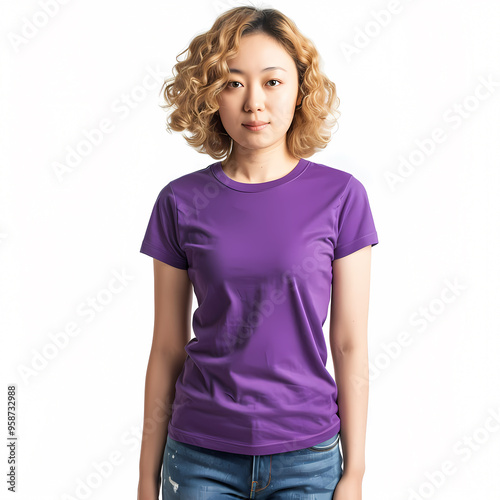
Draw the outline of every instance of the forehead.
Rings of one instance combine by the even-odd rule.
[[[230,68],[244,69],[239,66],[244,64],[245,69],[260,71],[265,68],[269,67],[280,66],[287,70],[296,66],[292,58],[278,41],[269,35],[261,33],[252,33],[241,38],[238,53],[233,57],[228,59],[227,62]]]

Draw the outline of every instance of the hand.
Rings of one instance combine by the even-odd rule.
[[[332,500],[362,500],[362,477],[354,476],[356,475],[343,474],[336,487],[334,493]]]

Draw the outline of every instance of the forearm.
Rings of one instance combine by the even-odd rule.
[[[144,410],[144,420],[139,468],[140,481],[159,486],[163,455],[167,437],[168,425],[172,411],[172,405],[175,395],[175,383],[181,371],[186,356],[163,353],[152,348],[146,374]]]
[[[365,470],[365,448],[369,387],[368,380],[369,374],[367,345],[362,345],[342,350],[332,350],[336,384],[338,388],[338,396],[337,401],[339,409],[339,415],[341,426],[341,441],[344,460],[344,474],[354,475],[362,478]]]

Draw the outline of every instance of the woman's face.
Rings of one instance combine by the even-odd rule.
[[[238,54],[227,61],[231,74],[231,79],[218,97],[220,119],[226,131],[235,142],[233,148],[244,148],[249,150],[272,149],[285,141],[287,132],[293,119],[296,105],[300,103],[298,73],[294,60],[275,39],[266,34],[254,33],[242,37]],[[264,125],[251,127],[252,122],[264,122]]]

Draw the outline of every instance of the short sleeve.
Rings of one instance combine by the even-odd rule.
[[[188,264],[186,256],[179,243],[179,233],[176,202],[174,193],[169,182],[160,192],[153,207],[149,222],[140,248],[140,252],[145,254],[179,269],[188,269]]]
[[[334,259],[338,259],[346,256],[364,247],[369,245],[373,246],[378,244],[378,237],[370,207],[367,193],[362,183],[353,176],[351,176],[342,195],[340,203],[337,208],[337,225],[338,235],[334,252]]]

